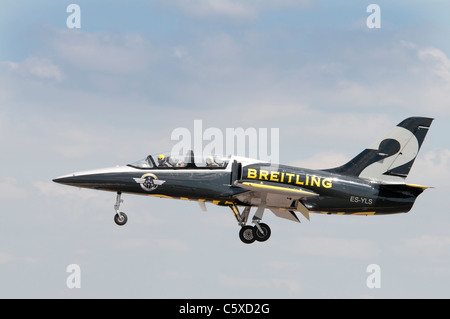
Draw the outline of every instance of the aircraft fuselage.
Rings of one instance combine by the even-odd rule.
[[[220,205],[228,205],[257,206],[261,203],[259,196],[239,187],[233,185],[232,167],[222,169],[212,168],[166,168],[140,169],[129,166],[120,166],[111,168],[81,172],[64,176],[54,180],[59,183],[83,188],[142,195],[211,202]],[[235,179],[259,183],[264,182],[289,186],[294,186],[320,194],[319,196],[307,198],[301,202],[312,212],[316,212],[340,214],[362,214],[367,215],[406,212],[410,210],[417,196],[415,188],[398,191],[391,191],[387,189],[380,189],[380,184],[359,178],[343,176],[325,171],[300,168],[284,165],[275,165],[267,163],[257,163],[247,165],[240,169]],[[289,209],[295,209],[294,198],[287,195],[281,199],[278,195],[276,201],[271,204],[270,197],[266,207]],[[232,166],[231,162],[227,165]]]
[[[243,243],[249,244],[255,241],[266,241],[271,235],[270,226],[261,222],[265,209],[269,209],[278,217],[296,222],[300,222],[295,212],[299,212],[309,221],[309,213],[373,215],[401,213],[410,211],[416,199],[427,187],[405,183],[406,179],[433,120],[425,117],[410,117],[401,122],[386,134],[348,162],[341,166],[324,170],[316,170],[269,163],[235,156],[227,157],[211,154],[194,154],[194,150],[189,150],[184,156],[175,153],[152,155],[126,166],[76,173],[56,178],[55,182],[78,187],[117,192],[114,221],[122,227],[127,221],[127,215],[119,211],[123,193],[172,198],[198,201],[201,209],[206,210],[205,202],[229,207],[241,228],[239,236]],[[247,225],[251,207],[257,207],[252,220],[253,226]],[[245,207],[241,213],[238,206]]]

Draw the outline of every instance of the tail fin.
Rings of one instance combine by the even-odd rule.
[[[373,180],[385,183],[403,183],[411,168],[433,120],[432,118],[418,117],[411,117],[404,120],[395,127],[381,139],[374,143],[350,161],[343,166],[327,170],[326,171]]]

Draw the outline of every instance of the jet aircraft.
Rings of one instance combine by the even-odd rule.
[[[271,163],[237,156],[224,157],[213,155],[197,157],[192,150],[182,157],[169,154],[149,155],[143,159],[125,166],[78,172],[56,178],[54,182],[72,186],[113,192],[117,193],[114,219],[117,225],[124,225],[128,219],[127,214],[120,212],[121,198],[122,194],[133,194],[198,201],[201,209],[206,210],[206,202],[230,208],[240,227],[239,236],[242,242],[249,244],[255,241],[266,241],[271,235],[271,228],[262,221],[266,208],[279,217],[300,223],[297,213],[301,214],[310,221],[310,213],[318,213],[348,215],[383,215],[409,212],[418,196],[428,187],[405,182],[433,119],[424,117],[410,117],[401,122],[385,135],[344,165],[332,169],[315,170]],[[247,224],[252,207],[256,207],[252,220],[253,226]]]

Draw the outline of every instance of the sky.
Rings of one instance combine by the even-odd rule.
[[[75,1],[4,1],[0,13],[0,147],[3,155],[0,170],[0,200],[3,206],[0,227],[0,298],[343,298],[450,298],[450,212],[445,198],[450,190],[450,125],[450,41],[449,2],[444,0],[384,1],[255,0]],[[300,224],[281,219],[268,212],[263,218],[273,231],[268,242],[245,245],[238,239],[238,226],[230,209],[208,204],[206,213],[194,202],[125,195],[122,207],[130,219],[122,228],[113,224],[115,193],[73,188],[53,183],[51,179],[76,171],[127,164],[154,153],[170,150],[175,143],[170,136],[177,127],[194,131],[194,120],[201,120],[203,130],[213,127],[225,132],[227,128],[279,129],[279,141],[275,146],[282,164],[319,169],[342,165],[404,119],[411,116],[427,116],[435,119],[406,182],[430,186],[418,199],[410,213],[386,216],[331,216],[315,214]],[[380,9],[380,28],[369,28],[367,7],[374,2]],[[67,7],[73,3],[80,7],[80,28],[69,28]],[[76,264],[80,270],[80,288],[68,288],[68,266]],[[379,265],[381,287],[368,288],[369,265]]]

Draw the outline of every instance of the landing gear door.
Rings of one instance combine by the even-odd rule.
[[[231,173],[231,179],[230,184],[233,185],[235,184],[233,184],[236,180],[240,180],[242,175],[242,164],[234,160],[232,164]]]

